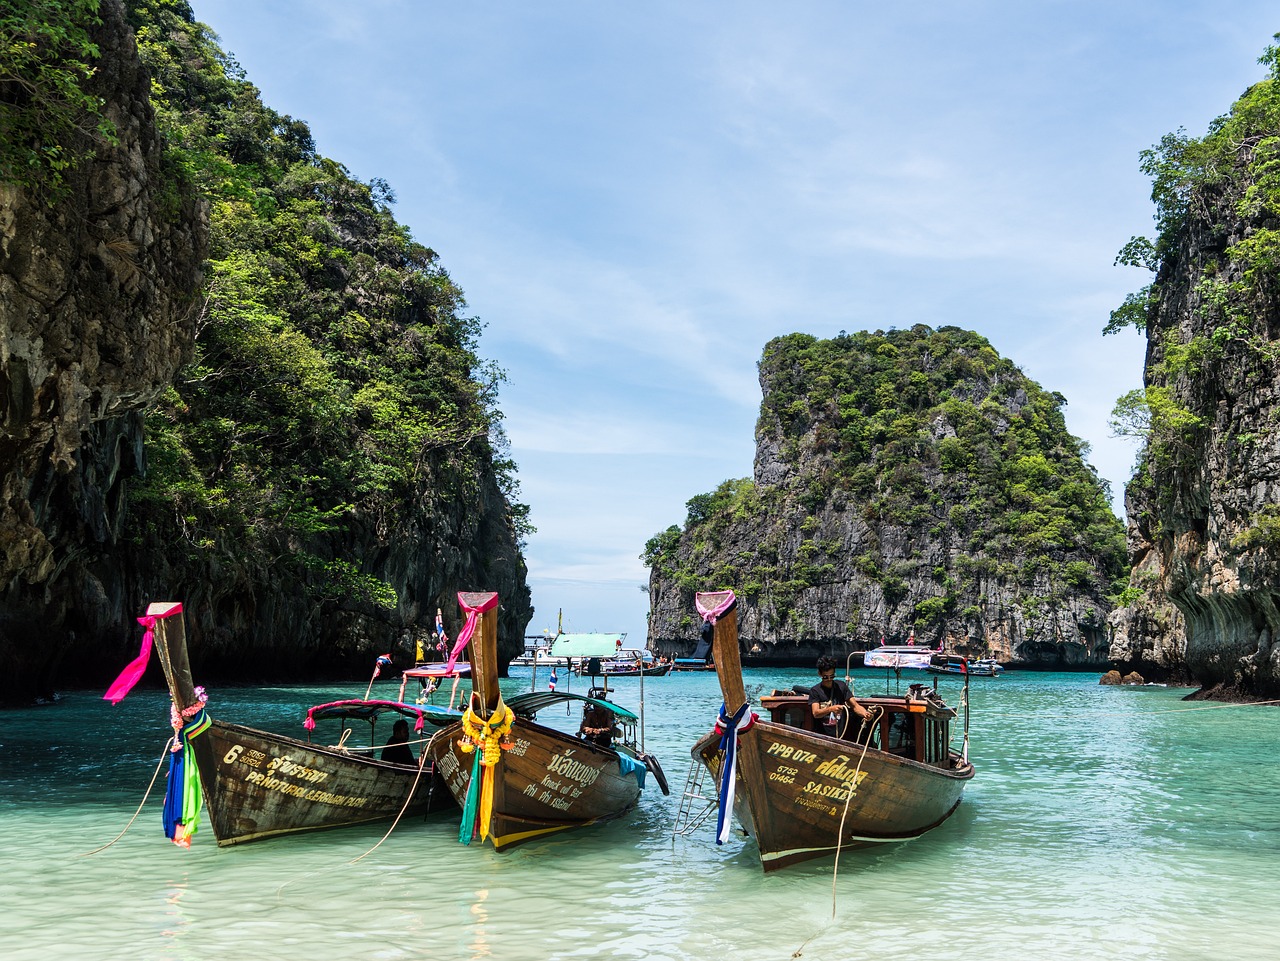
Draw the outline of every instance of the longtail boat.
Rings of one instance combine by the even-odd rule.
[[[637,804],[647,773],[652,773],[666,794],[666,782],[658,762],[635,741],[636,714],[604,698],[605,691],[593,688],[588,696],[559,691],[531,691],[503,699],[498,683],[496,592],[462,592],[457,596],[468,621],[462,632],[471,637],[472,695],[462,719],[433,739],[429,751],[463,813],[458,840],[465,844],[486,839],[498,850],[553,833],[622,817]],[[582,723],[577,733],[558,730],[535,720],[538,711],[571,702],[582,705]]]
[[[743,685],[735,597],[728,591],[697,594],[697,607],[704,620],[714,624],[714,658],[724,701],[716,727],[691,749],[694,762],[703,766],[718,783],[717,844],[729,839],[732,815],[756,841],[765,872],[849,848],[916,838],[945,821],[959,805],[964,786],[975,772],[967,757],[967,737],[961,753],[950,749],[950,723],[957,714],[923,684],[912,684],[907,695],[857,698],[873,714],[873,720],[839,738],[816,731],[807,693],[776,691],[760,700],[768,718],[752,713]]]
[[[926,670],[932,674],[979,677],[997,677],[1003,674],[1004,667],[991,658],[971,660],[962,655],[935,655]]]
[[[413,720],[420,733],[429,725],[436,731],[460,717],[457,710],[379,700],[355,699],[317,706],[309,711],[304,725],[310,733],[316,720],[333,717],[345,719],[339,743],[330,747],[213,718],[206,691],[193,685],[180,603],[152,603],[140,621],[147,629],[140,654],[104,696],[117,703],[144,674],[153,641],[172,697],[171,723],[175,729],[164,818],[166,834],[176,843],[187,847],[198,826],[202,795],[218,846],[226,846],[285,834],[346,826],[435,810],[456,810],[453,800],[438,778],[423,749],[416,765],[380,761],[378,746],[369,745],[366,755],[348,743],[347,719],[368,719],[371,723],[386,712]]]

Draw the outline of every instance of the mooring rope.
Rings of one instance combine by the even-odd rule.
[[[420,754],[418,770],[414,782],[403,806],[382,838],[374,845],[361,855],[348,862],[354,864],[371,854],[389,837],[410,805],[416,793],[417,787],[425,766],[431,744],[444,729],[439,729],[425,742],[427,746]],[[281,884],[277,889],[277,900],[278,904],[284,888],[297,881],[312,876],[308,874],[300,874]],[[419,740],[405,743],[423,743]]]
[[[856,791],[861,767],[870,746],[870,737],[866,727],[872,721],[872,717],[879,718],[882,714],[882,709],[877,705],[872,708],[873,715],[864,720],[860,728],[858,737],[863,739],[862,751],[852,778],[844,783],[849,789],[839,825],[832,882],[832,920],[835,920],[837,905],[837,884],[839,860],[842,848],[843,830],[850,804]],[[808,944],[823,931],[819,930],[810,935],[791,955],[792,958],[800,958]]]
[[[136,811],[119,834],[109,842],[92,851],[81,853],[81,857],[91,856],[104,850],[120,840],[140,814],[158,777],[161,769],[164,765],[170,753],[170,749],[175,742],[175,737],[170,737],[166,742],[159,761],[153,774],[152,778]]]
[[[427,742],[426,747],[420,752],[417,772],[410,790],[402,807],[382,838],[366,852],[348,862],[353,865],[371,854],[389,837],[412,802],[416,794],[417,788],[429,757],[431,744],[444,729],[438,729]]]
[[[832,884],[832,920],[836,914],[836,888],[839,860],[842,849],[843,837],[843,830],[849,807],[858,785],[860,770],[870,745],[870,732],[868,726],[874,718],[878,719],[884,712],[878,705],[873,707],[867,718],[864,719],[859,731],[859,738],[863,740],[863,747],[852,779],[845,782],[849,788],[841,818],[838,833]]]

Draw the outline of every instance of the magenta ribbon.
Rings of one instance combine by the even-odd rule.
[[[136,620],[146,628],[143,638],[139,655],[126,666],[104,695],[103,699],[109,700],[114,704],[118,704],[142,678],[148,665],[153,643],[155,624],[160,620],[182,612],[183,606],[179,603],[163,614],[142,616]]]
[[[459,634],[446,665],[446,673],[452,672],[458,658],[465,648],[472,636],[479,619],[479,614],[493,609],[498,606],[499,596],[495,593],[490,596],[488,600],[476,607],[470,607],[463,600],[463,594],[459,591],[458,598],[460,607],[467,613],[466,621]]]

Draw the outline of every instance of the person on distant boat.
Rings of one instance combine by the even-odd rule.
[[[409,727],[407,721],[399,718],[394,724],[392,734],[381,753],[381,760],[387,762],[410,765],[416,765],[417,761],[409,744]]]
[[[869,720],[872,714],[856,700],[847,684],[835,678],[836,660],[826,654],[818,658],[816,666],[821,681],[809,690],[810,709],[821,733],[836,737],[844,736],[846,730],[845,711],[850,710],[864,721]]]

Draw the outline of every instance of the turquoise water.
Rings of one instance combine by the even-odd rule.
[[[978,770],[955,817],[923,838],[763,875],[752,842],[738,836],[717,848],[708,823],[692,838],[672,840],[671,829],[694,740],[711,725],[720,702],[715,675],[689,674],[644,679],[646,747],[662,760],[673,796],[647,788],[638,809],[622,822],[585,829],[497,854],[487,847],[458,845],[455,819],[402,822],[381,845],[383,824],[217,849],[206,823],[188,851],[166,842],[160,824],[163,774],[138,819],[118,842],[89,856],[125,828],[147,789],[168,735],[167,699],[157,691],[138,691],[114,708],[94,692],[73,692],[57,705],[0,713],[0,956],[9,961],[152,959],[346,961],[381,959],[841,959],[912,954],[938,961],[995,957],[1039,959],[1276,959],[1273,916],[1280,854],[1280,709],[1181,702],[1186,689],[1101,687],[1096,675],[1013,673],[972,682],[971,756]],[[365,693],[359,685],[211,691],[211,710],[229,720],[302,736],[302,711],[313,703]],[[745,673],[749,693],[813,680],[812,672],[758,669]],[[859,693],[876,693],[894,685],[878,672],[854,672]],[[637,707],[640,680],[618,679],[618,701]],[[529,669],[514,669],[503,690],[528,689]],[[954,703],[960,682],[942,677],[939,688]]]

